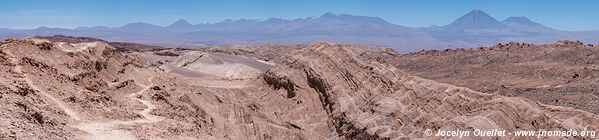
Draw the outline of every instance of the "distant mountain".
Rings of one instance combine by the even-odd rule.
[[[228,20],[213,24],[207,24],[198,26],[194,31],[186,33],[188,38],[203,39],[192,42],[200,44],[219,44],[242,43],[255,44],[278,43],[287,44],[304,43],[308,43],[316,41],[331,41],[372,45],[386,45],[406,43],[420,39],[425,38],[425,34],[419,32],[413,28],[392,24],[380,18],[363,16],[356,16],[345,14],[338,14],[327,13],[317,17],[312,17],[289,20],[275,18],[271,18],[266,20]],[[418,38],[413,40],[407,40],[407,38]]]
[[[539,23],[534,22],[531,20],[525,17],[510,17],[502,21],[502,23],[510,27],[519,31],[531,32],[536,33],[551,32],[555,32],[556,30],[545,26]]]
[[[440,28],[439,30],[444,33],[457,33],[474,34],[497,33],[504,34],[510,32],[511,28],[505,25],[481,10],[474,10],[459,18],[453,22]]]
[[[187,29],[192,28],[195,26],[193,25],[186,20],[182,19],[181,19],[168,26],[167,27],[167,28],[178,29]]]
[[[135,22],[137,23],[133,23],[127,24],[123,26],[119,27],[119,29],[126,30],[146,31],[157,30],[161,30],[165,29],[163,27],[151,24],[142,22]]]
[[[400,35],[411,34],[411,28],[401,26],[392,24],[382,19],[374,17],[358,16],[343,14],[337,15],[330,13],[326,13],[319,17],[315,18],[304,18],[291,20],[287,20],[275,18],[271,18],[266,20],[249,20],[245,19],[241,20],[228,20],[213,24],[201,25],[195,34],[202,34],[208,31],[217,31],[221,34],[229,33],[236,34],[241,33],[258,34],[283,36],[298,35],[344,35],[355,34],[384,35]]]
[[[524,17],[512,17],[499,21],[481,10],[473,10],[448,25],[416,28],[403,26],[390,23],[378,17],[358,16],[354,15],[326,13],[320,16],[294,19],[269,18],[265,20],[253,19],[226,20],[221,22],[208,24],[194,24],[182,19],[164,27],[142,22],[131,23],[120,27],[105,27],[101,26],[89,27],[81,27],[74,29],[67,29],[43,27],[25,30],[0,29],[0,38],[16,38],[40,35],[53,35],[58,34],[65,35],[94,37],[109,41],[148,43],[192,44],[211,45],[238,44],[306,44],[318,41],[330,41],[342,43],[389,47],[402,51],[417,51],[423,49],[436,49],[474,47],[493,44],[498,42],[519,41],[533,43],[552,43],[560,39],[580,40],[586,43],[599,43],[599,31],[561,31],[550,28]]]
[[[92,27],[80,27],[73,29],[76,30],[106,30],[110,29],[109,27],[101,26],[96,26]]]
[[[532,43],[551,43],[557,40],[567,39],[572,40],[580,40],[591,43],[598,43],[599,39],[592,39],[595,37],[599,37],[599,32],[595,31],[579,32],[581,31],[561,31],[550,28],[535,22],[525,17],[512,17],[508,18],[503,21],[499,21],[481,10],[474,10],[457,19],[453,22],[445,26],[434,28],[425,28],[424,32],[446,45],[450,48],[461,47],[477,47],[477,46],[493,44],[500,42],[518,41]]]

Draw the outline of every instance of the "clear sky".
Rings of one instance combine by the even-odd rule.
[[[380,17],[392,23],[413,27],[426,27],[432,25],[445,25],[474,9],[480,9],[501,21],[510,16],[524,16],[550,27],[565,30],[599,30],[599,1],[595,0],[375,0],[224,0],[107,0],[2,0],[0,6],[0,28],[16,28],[20,29],[33,28],[40,26],[71,28],[82,26],[106,26],[113,27],[140,21],[160,25],[168,25],[179,19],[186,19],[194,24],[199,23],[213,23],[228,19],[263,19],[274,17],[289,19],[319,16],[327,12]]]

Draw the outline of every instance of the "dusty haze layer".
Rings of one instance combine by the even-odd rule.
[[[261,19],[249,19],[227,20],[221,22],[209,24],[204,23],[192,24],[185,20],[180,20],[168,26],[161,26],[140,22],[131,23],[118,27],[106,27],[100,26],[69,29],[41,27],[34,29],[16,30],[0,28],[0,39],[15,37],[19,38],[37,35],[55,35],[59,34],[77,36],[88,36],[113,41],[138,42],[158,44],[177,47],[186,46],[204,46],[236,44],[246,44],[261,45],[273,43],[282,44],[308,44],[315,41],[331,41],[349,44],[357,44],[390,47],[402,52],[412,52],[424,49],[472,48],[484,45],[491,45],[498,42],[515,41],[521,41],[529,43],[550,43],[559,39],[581,40],[587,43],[599,44],[599,31],[594,30],[582,31],[565,31],[548,27],[525,17],[510,17],[503,20],[497,19],[481,10],[472,10],[447,25],[424,27],[410,27],[391,23],[381,18],[355,15],[326,13],[320,16],[294,19],[281,19],[277,18]],[[546,17],[550,20],[565,20],[557,17]]]
[[[410,75],[387,63],[371,56],[392,55],[388,50],[339,45],[332,43],[317,43],[306,47],[216,48],[195,50],[168,49],[123,53],[104,42],[53,42],[41,39],[25,39],[1,41],[0,61],[2,77],[0,77],[0,139],[109,139],[113,138],[124,139],[365,139],[440,138],[424,136],[423,131],[427,129],[455,130],[498,129],[509,130],[599,130],[599,117],[595,114],[574,108],[548,105],[517,97],[507,97],[500,94],[483,93]],[[509,136],[498,139],[511,139]]]

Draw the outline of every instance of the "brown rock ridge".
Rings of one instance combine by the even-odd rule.
[[[162,47],[151,45],[141,44],[137,43],[119,42],[112,42],[94,38],[88,37],[78,37],[59,35],[56,35],[52,36],[36,36],[31,38],[34,38],[47,40],[53,42],[77,43],[101,42],[104,42],[117,49],[120,51],[137,51],[156,50],[163,49]]]

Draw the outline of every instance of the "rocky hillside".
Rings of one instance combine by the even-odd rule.
[[[146,80],[129,76],[142,76],[146,73],[150,73],[151,69],[144,66],[144,62],[137,58],[123,53],[103,42],[82,43],[50,42],[46,40],[34,39],[25,39],[23,40],[8,40],[1,42],[2,77],[0,79],[2,112],[0,116],[0,139],[51,139],[74,138],[85,138],[83,134],[89,132],[97,127],[96,121],[108,119],[133,119],[137,117],[135,109],[144,107],[138,103],[131,102],[126,98],[128,93],[141,89],[136,83]]]
[[[0,117],[0,139],[229,139],[389,139],[438,138],[425,136],[425,130],[467,130],[480,129],[524,130],[553,129],[566,130],[599,130],[599,117],[592,113],[571,108],[548,105],[521,98],[479,92],[412,76],[384,62],[376,53],[393,54],[388,50],[344,46],[332,43],[318,43],[280,55],[262,54],[271,52],[258,50],[234,54],[219,53],[215,51],[185,50],[169,53],[164,50],[153,52],[140,52],[122,53],[104,42],[80,43],[55,42],[39,39],[6,40],[1,44],[2,76],[0,80],[0,99],[2,106]],[[241,74],[250,71],[257,73],[243,79],[213,78],[219,75],[218,71],[206,72],[224,66],[228,68],[246,67],[263,62],[255,56],[271,56],[272,68],[264,69],[237,69]],[[206,74],[211,76],[192,77],[173,70],[173,67]],[[224,52],[237,52],[226,49],[220,49]]]
[[[386,57],[389,61],[399,68],[411,74],[436,81],[470,88],[477,91],[493,94],[516,97],[523,97],[531,100],[553,105],[572,107],[595,113],[599,113],[599,70],[599,47],[576,41],[567,41],[563,40],[549,45],[537,45],[514,42],[473,49],[457,49],[440,51],[434,50],[425,51],[394,57]]]
[[[597,116],[591,113],[574,109],[540,104],[521,98],[515,98],[477,92],[465,88],[453,86],[411,76],[389,65],[363,59],[359,48],[348,47],[327,43],[319,43],[302,49],[264,73],[247,87],[241,88],[207,88],[177,80],[177,76],[164,78],[157,88],[150,93],[158,103],[157,116],[178,116],[173,118],[182,124],[194,124],[185,129],[174,124],[169,128],[187,135],[207,134],[216,139],[226,138],[237,139],[390,139],[405,138],[425,138],[423,132],[428,129],[456,130],[490,129],[521,130],[552,129],[598,129]]]

